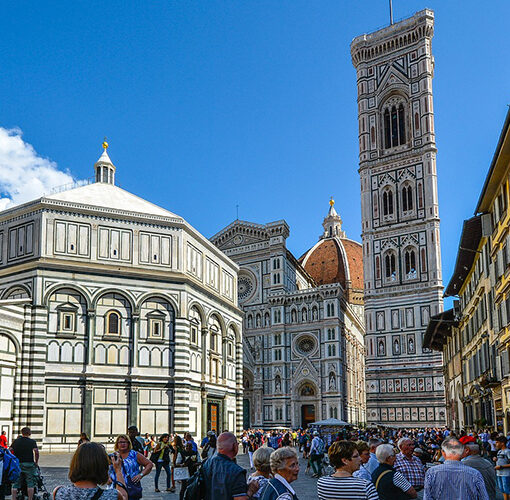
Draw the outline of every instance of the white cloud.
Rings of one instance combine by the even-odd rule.
[[[0,210],[38,198],[50,192],[55,187],[74,182],[71,173],[59,170],[56,163],[38,155],[33,146],[22,139],[22,131],[18,129],[7,129],[0,127]]]

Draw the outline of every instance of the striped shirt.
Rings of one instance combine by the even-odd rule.
[[[374,486],[371,482],[360,478],[350,477],[343,477],[325,476],[318,479],[317,486],[318,496],[319,500],[380,500]]]
[[[435,466],[429,469],[425,474],[424,500],[490,500],[482,476],[479,471],[464,464],[458,461],[450,460],[446,460],[444,464]]]

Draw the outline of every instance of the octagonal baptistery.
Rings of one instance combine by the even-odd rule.
[[[208,430],[240,430],[242,423],[242,344],[241,335],[242,315],[237,303],[238,266],[182,218],[115,186],[115,169],[105,149],[95,166],[95,182],[51,194],[0,213],[0,429],[7,430],[9,442],[25,426],[29,426],[35,439],[47,449],[74,449],[82,431],[93,440],[108,443],[131,425],[137,425],[141,433],[189,432],[198,439]]]
[[[342,220],[335,210],[333,201],[331,201],[329,212],[323,223],[324,232],[317,243],[300,257],[299,262],[312,277],[318,285],[340,283],[345,292],[347,301],[352,304],[363,304],[363,252],[361,243],[346,238],[345,233],[342,229]]]

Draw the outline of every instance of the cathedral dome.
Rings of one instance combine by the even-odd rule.
[[[363,290],[363,253],[361,244],[347,238],[341,228],[341,219],[334,209],[334,201],[331,199],[329,212],[323,222],[324,232],[317,244],[302,255],[299,261],[306,271],[311,275],[318,285],[340,283],[345,289],[349,288]]]

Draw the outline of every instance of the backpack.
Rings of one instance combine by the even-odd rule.
[[[2,477],[4,483],[6,479],[11,482],[15,482],[19,479],[21,472],[19,461],[17,457],[8,450],[0,448],[0,456],[3,460],[3,472]]]
[[[201,466],[189,479],[187,483],[186,489],[184,493],[184,500],[201,500],[205,498],[205,479],[202,470]]]
[[[324,454],[325,449],[325,445],[324,441],[320,438],[319,437],[319,442],[317,446],[316,447],[316,453],[319,455]]]

